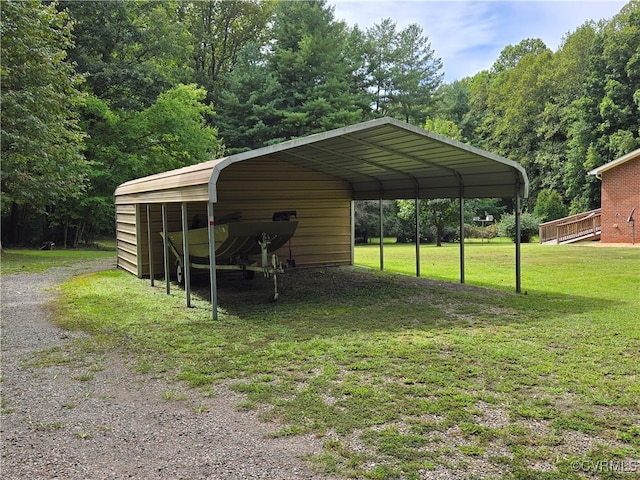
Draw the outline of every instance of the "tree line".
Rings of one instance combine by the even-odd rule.
[[[545,221],[549,215],[586,210],[599,205],[599,184],[585,172],[640,146],[640,2],[632,0],[612,20],[591,21],[567,35],[555,53],[536,38],[505,47],[491,69],[451,83],[443,83],[443,66],[422,27],[414,23],[401,30],[391,18],[364,29],[337,20],[327,1],[281,2],[272,0],[230,1],[25,1],[3,1],[1,30],[2,244],[28,244],[47,239],[73,246],[114,230],[113,191],[123,181],[387,115],[453,137],[521,163],[527,170],[533,187],[526,207]],[[418,218],[446,240],[450,202],[424,202]],[[411,203],[394,202],[385,209],[388,223],[416,222]],[[498,199],[470,204],[469,216],[487,211],[499,216],[511,207]],[[367,203],[358,207],[361,228],[365,223]],[[549,209],[549,198],[560,207]]]

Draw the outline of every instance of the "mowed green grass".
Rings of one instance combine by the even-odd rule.
[[[344,478],[427,478],[431,472],[449,478],[571,479],[588,478],[637,478],[640,443],[640,249],[525,244],[522,250],[523,295],[515,294],[514,244],[497,243],[466,245],[466,285],[459,285],[458,245],[421,247],[423,279],[415,278],[415,246],[385,244],[385,267],[408,275],[377,272],[378,246],[367,245],[356,248],[356,262],[372,268],[353,267],[291,270],[283,276],[284,292],[278,304],[266,303],[271,283],[259,278],[249,284],[231,277],[219,280],[220,320],[212,322],[205,284],[189,310],[184,307],[184,293],[176,289],[167,297],[161,284],[154,288],[128,274],[114,270],[76,277],[64,285],[57,309],[58,323],[65,328],[82,329],[93,334],[90,350],[115,348],[136,358],[137,369],[194,387],[193,395],[212,395],[222,382],[247,398],[238,408],[260,409],[263,419],[275,422],[276,435],[315,434],[324,444],[324,454],[310,460],[318,470]],[[86,341],[70,356],[50,351],[50,358],[81,358]]]
[[[596,243],[552,246],[529,243],[521,245],[522,290],[529,293],[534,291],[573,294],[585,294],[616,298],[620,295],[626,298],[640,297],[640,248],[600,247]],[[467,284],[515,291],[515,244],[500,238],[483,244],[477,239],[465,243],[464,253],[465,263],[465,280]],[[420,249],[420,270],[423,277],[453,282],[460,282],[460,244],[443,244],[443,246],[423,245]],[[415,275],[416,271],[415,245],[385,244],[383,248],[385,270]],[[376,269],[380,266],[379,245],[365,245],[356,247],[355,263]],[[620,287],[623,291],[611,291]],[[609,283],[604,289],[603,281]]]
[[[61,267],[70,266],[85,261],[90,261],[100,259],[113,258],[115,262],[115,246],[113,241],[106,245],[100,245],[96,248],[74,249],[39,250],[27,249],[7,249],[3,250],[0,259],[0,271],[3,274],[22,273],[36,273],[41,272],[53,267]]]

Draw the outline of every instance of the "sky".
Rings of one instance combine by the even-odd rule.
[[[525,38],[539,38],[554,52],[558,50],[564,37],[588,21],[608,20],[618,13],[627,2],[615,0],[512,0],[508,1],[422,0],[328,0],[328,4],[334,6],[335,20],[344,20],[349,26],[357,25],[364,30],[386,18],[391,18],[400,30],[413,23],[420,25],[428,38],[435,53],[443,62],[444,81],[449,82],[466,77],[490,68],[504,47],[517,44]]]

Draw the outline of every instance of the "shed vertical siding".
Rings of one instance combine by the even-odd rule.
[[[163,241],[160,234],[162,231],[162,217],[161,204],[149,204],[151,223],[153,247],[154,273],[157,278],[163,277],[164,273]],[[147,212],[146,205],[140,207],[139,223],[140,234],[138,244],[140,248],[139,267],[140,265],[141,276],[149,276],[150,271],[149,266],[149,248],[148,225]],[[180,221],[181,217],[180,212],[180,204],[168,204],[168,211],[169,227],[170,231],[181,229]],[[174,268],[169,272],[175,272]]]
[[[116,205],[116,228],[117,250],[117,263],[119,267],[135,275],[138,275],[138,241],[137,230],[138,220],[136,214],[136,206],[132,204],[127,204],[123,205]]]
[[[298,266],[303,266],[352,263],[351,241],[351,188],[347,182],[328,175],[278,160],[257,159],[233,164],[222,170],[217,182],[218,200],[214,208],[217,219],[231,213],[240,212],[244,221],[270,220],[276,211],[293,210],[297,212],[298,228],[290,243],[292,256]],[[148,237],[146,204],[126,204],[117,204],[117,233],[119,241],[118,253],[119,263],[123,268],[140,277],[149,275]],[[159,278],[164,275],[161,204],[151,203],[151,222],[154,258],[154,271]],[[180,203],[167,203],[168,231],[181,230],[181,214]],[[188,202],[189,225],[197,215],[206,225],[207,217],[207,202]],[[283,262],[289,257],[289,244],[276,252]],[[175,273],[174,259],[171,255],[171,274]]]
[[[351,204],[352,192],[348,182],[329,175],[277,160],[258,159],[234,164],[222,170],[217,183],[218,199],[215,209],[217,218],[233,212],[241,212],[243,220],[270,220],[274,212],[292,210],[297,212],[298,227],[291,243],[292,255],[298,266],[330,264],[351,264]],[[276,253],[285,260],[289,255],[289,247],[285,246]]]

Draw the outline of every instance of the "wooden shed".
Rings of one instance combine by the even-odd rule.
[[[507,159],[390,118],[382,118],[130,181],[119,186],[115,191],[118,266],[140,277],[164,273],[168,252],[162,241],[161,232],[184,229],[196,216],[212,228],[217,218],[239,211],[245,221],[270,219],[275,211],[296,210],[298,227],[290,243],[278,253],[286,258],[292,248],[297,266],[353,264],[354,258],[353,200],[454,198],[514,198],[519,209],[519,201],[528,195],[528,178],[522,166]],[[516,290],[520,292],[520,246],[516,243]],[[212,286],[213,317],[217,316],[216,285],[213,277]],[[461,279],[464,283],[464,242],[461,242]],[[211,264],[211,272],[215,272],[215,264]],[[416,268],[419,276],[419,256]]]

